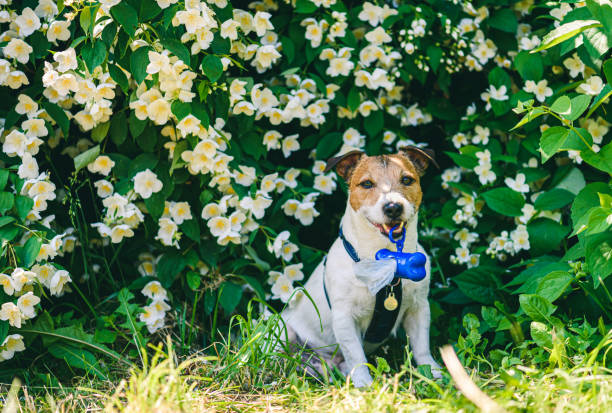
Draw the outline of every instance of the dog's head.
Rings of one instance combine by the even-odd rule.
[[[354,151],[327,160],[326,172],[335,167],[337,173],[349,184],[349,202],[353,210],[368,220],[370,224],[386,237],[393,227],[400,226],[393,235],[399,235],[401,226],[412,220],[418,212],[422,197],[420,178],[424,173],[431,161],[436,165],[433,150],[408,146],[400,149],[398,153],[390,155],[368,156],[360,151]]]

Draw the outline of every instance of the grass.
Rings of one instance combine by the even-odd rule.
[[[253,319],[250,311],[245,317],[235,316],[233,334],[204,353],[182,358],[175,355],[171,338],[143,353],[143,365],[128,372],[117,364],[117,376],[108,381],[84,377],[72,380],[72,386],[51,388],[24,387],[15,382],[9,391],[9,385],[0,386],[0,402],[3,406],[2,413],[23,412],[177,412],[214,412],[221,411],[244,412],[409,412],[463,412],[478,411],[474,404],[456,389],[456,381],[463,381],[453,372],[454,379],[447,373],[439,381],[432,381],[422,371],[411,366],[409,353],[399,369],[391,372],[385,360],[379,359],[371,369],[376,382],[365,390],[356,389],[336,372],[330,372],[326,383],[305,377],[297,368],[299,357],[290,357],[276,350],[278,329],[273,318],[269,320]],[[501,406],[500,411],[567,412],[612,412],[612,371],[595,364],[589,367],[585,364],[572,368],[543,370],[519,365],[494,373],[472,369],[469,373],[474,383]]]

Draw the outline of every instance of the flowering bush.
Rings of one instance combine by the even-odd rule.
[[[304,297],[298,287],[324,255],[337,230],[345,205],[345,189],[334,173],[324,173],[326,158],[355,148],[377,155],[408,144],[433,147],[443,168],[425,178],[420,239],[433,256],[433,338],[456,341],[464,352],[484,333],[498,349],[494,356],[510,364],[506,341],[523,342],[526,322],[544,360],[553,338],[570,337],[573,350],[592,345],[612,320],[607,277],[612,272],[610,238],[611,208],[608,102],[612,67],[601,59],[607,53],[612,9],[607,0],[539,4],[531,0],[500,2],[431,0],[407,4],[317,0],[230,2],[223,0],[129,0],[77,1],[27,0],[22,2],[0,1],[0,76],[3,168],[0,177],[0,233],[4,273],[0,275],[0,358],[9,359],[32,346],[40,350],[19,354],[30,361],[43,350],[75,367],[105,375],[93,351],[122,360],[116,351],[132,343],[131,352],[136,355],[154,332],[175,326],[183,350],[211,341],[226,318],[254,295],[280,308]],[[600,317],[600,332],[589,326]]]

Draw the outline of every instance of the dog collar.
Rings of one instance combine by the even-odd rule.
[[[395,226],[389,232],[389,240],[396,245],[396,251],[394,252],[388,249],[382,249],[376,252],[375,256],[375,260],[394,259],[398,265],[395,273],[395,277],[400,278],[409,279],[413,281],[420,281],[425,278],[426,274],[425,266],[426,262],[426,257],[422,252],[409,253],[403,252],[403,248],[406,234],[405,226],[402,230],[402,234],[397,240],[393,238],[393,233],[397,226]],[[353,245],[347,240],[342,231],[342,227],[340,227],[339,234],[346,252],[354,262],[359,262],[360,259]]]

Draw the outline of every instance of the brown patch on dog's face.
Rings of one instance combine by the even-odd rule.
[[[422,193],[420,185],[420,176],[410,159],[403,154],[394,154],[371,157],[365,156],[361,158],[350,177],[349,186],[349,201],[353,209],[357,211],[364,207],[373,207],[385,193],[395,192],[399,194],[407,201],[414,206],[415,210],[419,208],[422,198]]]

